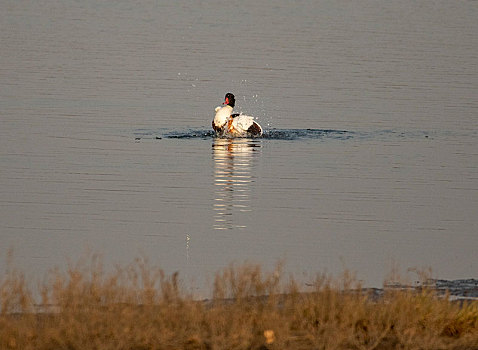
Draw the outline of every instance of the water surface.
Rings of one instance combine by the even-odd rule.
[[[0,12],[0,110],[0,245],[3,256],[9,247],[14,247],[17,264],[29,274],[39,274],[83,254],[87,248],[103,254],[108,263],[127,263],[140,254],[170,272],[178,270],[186,281],[200,282],[231,262],[253,261],[268,266],[284,258],[288,270],[302,276],[324,270],[336,274],[348,266],[368,285],[379,285],[392,267],[432,267],[435,277],[449,279],[477,277],[478,141],[477,7],[475,1],[449,2],[288,2],[260,3],[249,1],[224,5],[216,1],[160,3],[151,1],[105,3],[92,1],[50,1],[46,3],[7,1]],[[236,111],[255,115],[266,131],[262,139],[217,139],[209,128],[214,110],[228,90],[236,94]]]

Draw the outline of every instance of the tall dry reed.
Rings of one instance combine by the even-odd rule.
[[[162,349],[404,349],[478,349],[478,302],[470,302],[459,305],[445,298],[436,296],[432,290],[412,291],[390,291],[378,300],[371,299],[347,273],[338,281],[319,274],[311,287],[302,288],[292,277],[285,281],[280,263],[274,271],[264,273],[260,266],[247,264],[238,266],[232,265],[217,273],[212,288],[212,299],[207,301],[194,300],[181,286],[178,274],[168,275],[140,258],[128,266],[118,267],[113,272],[105,272],[100,258],[94,257],[87,261],[69,265],[66,272],[53,271],[40,286],[37,301],[32,297],[33,293],[23,274],[10,267],[0,279],[0,349],[50,350],[65,349],[129,349],[133,350]]]

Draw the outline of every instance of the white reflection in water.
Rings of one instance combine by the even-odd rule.
[[[214,228],[219,230],[243,228],[247,227],[248,219],[248,213],[251,211],[250,198],[252,187],[255,177],[253,173],[253,160],[256,155],[260,155],[260,140],[244,139],[229,139],[215,138],[212,147],[214,162],[214,175],[215,195],[213,207],[214,211]]]

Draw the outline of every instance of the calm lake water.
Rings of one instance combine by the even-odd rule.
[[[366,285],[379,286],[394,265],[401,269],[431,267],[435,277],[449,279],[478,277],[478,20],[477,1],[309,1],[241,2],[199,1],[6,1],[0,5],[0,270],[4,269],[7,249],[14,248],[16,265],[28,273],[41,276],[48,270],[84,255],[88,249],[102,254],[107,264],[128,263],[140,255],[169,272],[178,271],[187,285],[211,279],[214,272],[233,262],[251,261],[269,268],[284,258],[287,270],[301,277],[319,272],[340,273],[345,267],[353,270]],[[229,90],[236,95],[236,110],[254,115],[267,132],[262,139],[216,139],[210,131],[214,111]]]

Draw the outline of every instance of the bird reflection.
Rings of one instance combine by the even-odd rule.
[[[214,228],[220,230],[243,228],[247,227],[251,208],[250,204],[251,186],[254,181],[253,168],[253,160],[257,154],[260,154],[260,140],[247,139],[243,138],[238,139],[216,138],[213,142],[212,148],[214,161],[214,183],[215,187],[214,210]]]

